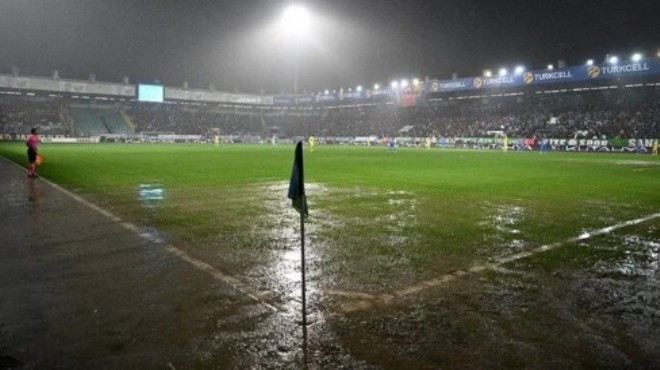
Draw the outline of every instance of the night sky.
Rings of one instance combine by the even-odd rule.
[[[0,73],[11,73],[11,66],[19,67],[22,75],[50,76],[52,70],[58,69],[62,78],[87,79],[89,73],[95,73],[98,81],[119,81],[126,75],[133,82],[151,82],[158,80],[168,86],[180,86],[185,80],[193,87],[207,88],[211,82],[220,90],[257,93],[263,88],[268,94],[292,89],[294,57],[298,59],[300,88],[310,90],[387,84],[393,78],[450,78],[453,71],[462,76],[479,75],[485,67],[493,70],[522,64],[531,69],[539,69],[562,58],[570,65],[581,64],[591,57],[600,62],[608,52],[627,59],[635,50],[654,57],[660,48],[660,0],[587,1],[583,0],[408,0],[404,1],[346,0],[302,1],[318,19],[313,25],[313,42],[299,45],[297,52],[273,32],[273,26],[288,2],[259,0],[214,1],[204,0],[0,0]]]

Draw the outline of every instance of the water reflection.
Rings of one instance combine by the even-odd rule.
[[[269,280],[265,284],[278,295],[283,302],[284,308],[287,313],[293,315],[299,315],[302,308],[301,261],[301,241],[299,215],[291,206],[290,201],[285,196],[288,189],[288,183],[284,182],[266,184],[263,190],[265,207],[268,209],[266,219],[260,221],[266,225],[263,237],[271,241],[276,247],[273,251],[270,263],[265,274]],[[309,183],[306,187],[306,191],[310,199],[311,217],[306,222],[306,242],[305,261],[307,266],[318,265],[319,258],[317,249],[311,241],[317,227],[314,221],[318,214],[313,211],[314,198],[320,197],[326,189],[317,184]],[[318,281],[319,271],[307,269],[306,272],[307,276],[306,289],[308,301],[318,301]]]
[[[644,276],[653,279],[657,278],[659,267],[660,243],[656,240],[649,240],[637,235],[629,235],[624,237],[622,245],[625,250],[625,257],[613,266],[614,270],[621,274],[629,276]]]
[[[151,208],[157,205],[157,203],[165,198],[166,192],[162,184],[156,184],[140,184],[138,188],[138,198],[139,200],[145,208]]]
[[[39,201],[42,195],[41,182],[40,182],[33,178],[29,178],[28,181],[28,200],[31,206],[30,211],[30,216],[32,221],[36,222],[40,220],[40,212]]]
[[[526,241],[519,238],[520,231],[517,226],[523,218],[525,214],[525,209],[519,206],[507,204],[502,204],[496,205],[488,202],[483,208],[486,214],[485,219],[480,220],[479,225],[495,232],[489,239],[485,240],[486,244],[494,241],[496,245],[506,248],[506,253],[512,253],[525,247],[529,244]]]

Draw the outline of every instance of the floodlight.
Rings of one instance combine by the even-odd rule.
[[[329,90],[327,89],[324,91],[325,95],[329,95]]]
[[[418,86],[420,82],[421,81],[417,78],[414,78],[413,80],[413,84],[414,86]]]
[[[589,59],[589,61],[588,59],[586,63],[588,67],[589,66],[590,66],[594,64],[594,63],[593,59]]]
[[[506,76],[508,74],[508,70],[505,68],[501,68],[499,71],[499,76]]]
[[[492,72],[489,70],[484,70],[484,77],[490,77],[492,76]]]
[[[359,85],[356,87],[356,91],[359,92],[363,91],[361,90],[363,89],[361,85]]]
[[[352,88],[348,88],[348,92],[352,92]]]
[[[374,83],[374,90],[376,90],[380,89],[380,85],[376,83],[375,85]]]
[[[657,58],[658,56],[660,59],[660,50],[658,50],[657,54]]]
[[[611,64],[617,64],[619,60],[617,56],[611,56],[608,61]]]
[[[400,84],[401,87],[404,88],[408,86],[408,81],[407,79],[403,79]]]
[[[631,59],[632,59],[633,62],[639,62],[642,58],[642,57],[641,53],[636,53],[634,54],[633,54]]]
[[[399,85],[400,84],[396,81],[392,81],[391,84],[391,88],[393,89],[397,89]]]
[[[291,5],[284,10],[282,16],[281,25],[284,30],[288,33],[292,34],[303,35],[310,29],[311,19],[308,9],[300,5]]]
[[[517,75],[521,75],[523,72],[524,74],[525,68],[522,66],[520,65],[516,67],[514,73]]]
[[[547,67],[548,70],[553,70],[554,68],[555,67],[551,64],[550,63]]]

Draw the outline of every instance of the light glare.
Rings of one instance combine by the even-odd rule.
[[[553,70],[554,68],[555,67],[551,64],[550,63],[547,67],[548,70]]]
[[[631,58],[633,62],[638,62],[642,59],[642,55],[640,53],[636,53],[632,55],[632,58]]]
[[[284,10],[282,17],[281,24],[282,28],[286,33],[298,35],[303,35],[309,31],[311,21],[309,11],[304,7],[300,5],[291,5]]]
[[[505,68],[501,68],[499,71],[499,76],[504,76],[508,75],[508,70]]]
[[[592,66],[594,63],[593,59],[589,59],[589,61],[588,59],[586,63],[587,65],[588,66]]]
[[[617,64],[619,60],[617,56],[611,56],[608,61],[609,61],[610,64]]]
[[[522,66],[517,66],[514,71],[516,75],[520,75],[524,72],[525,68]]]

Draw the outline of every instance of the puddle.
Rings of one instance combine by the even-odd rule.
[[[153,184],[140,184],[137,191],[138,199],[144,208],[153,208],[161,201],[165,199],[166,193],[164,186],[161,184],[155,183]]]
[[[291,202],[286,196],[288,189],[288,182],[267,183],[261,187],[264,206],[266,210],[263,217],[255,220],[255,227],[251,230],[253,238],[264,240],[271,246],[263,253],[267,253],[266,262],[255,267],[247,273],[249,279],[254,280],[259,289],[279,301],[280,306],[288,313],[294,315],[301,312],[302,298],[301,279],[301,250],[300,217],[297,211],[291,206]],[[315,200],[325,196],[328,191],[326,187],[319,184],[307,183],[306,188],[310,215],[305,224],[306,293],[308,302],[316,302],[319,298],[319,276],[326,276],[319,269],[319,248],[314,242],[320,222],[324,217],[318,210],[314,208]]]
[[[638,235],[628,235],[623,237],[619,249],[624,249],[624,255],[623,259],[616,261],[601,261],[594,266],[594,270],[601,275],[628,277],[644,277],[651,281],[658,282],[660,278],[660,241],[647,239]]]
[[[510,204],[502,204],[496,205],[489,203],[482,207],[483,211],[481,213],[487,215],[477,223],[484,229],[486,237],[485,243],[491,245],[495,246],[503,251],[504,255],[509,255],[517,252],[529,246],[528,242],[520,238],[521,231],[517,226],[525,216],[525,209],[519,206]]]
[[[619,165],[641,166],[656,166],[660,165],[660,162],[655,161],[633,160],[614,160],[612,161],[608,161],[608,163],[611,163]]]

